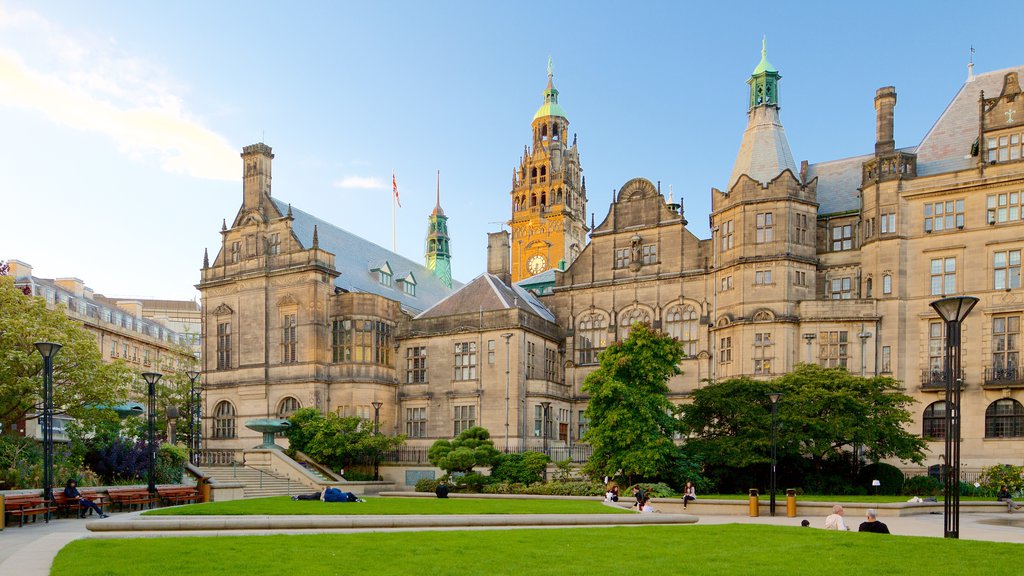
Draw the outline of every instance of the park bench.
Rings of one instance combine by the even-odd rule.
[[[28,494],[30,495],[14,495],[5,497],[4,502],[4,515],[12,517],[17,517],[19,520],[19,527],[23,526],[25,517],[32,517],[34,522],[39,515],[43,515],[46,522],[48,522],[50,515],[56,508],[52,503],[49,503],[39,496]]]
[[[69,513],[80,513],[80,504],[77,498],[68,498],[64,496],[63,492],[54,492],[54,499],[53,503],[58,514],[66,518]],[[102,511],[107,502],[107,497],[99,493],[95,490],[81,489],[80,493],[83,497],[95,503]],[[91,515],[92,511],[90,508],[89,512]]]
[[[185,503],[194,503],[199,501],[200,497],[198,488],[193,486],[172,486],[168,487],[157,487],[158,496],[168,505],[175,505]]]
[[[141,508],[148,505],[149,509],[160,500],[158,494],[152,494],[145,488],[126,488],[124,489],[108,489],[107,492],[111,504],[116,504],[119,510],[123,510],[126,505],[132,511],[137,504]]]

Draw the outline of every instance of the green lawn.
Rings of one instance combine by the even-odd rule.
[[[197,576],[300,574],[306,576],[345,574],[400,575],[416,574],[565,575],[699,574],[709,576],[826,574],[830,576],[862,576],[866,573],[931,576],[961,574],[1020,575],[1019,556],[1024,548],[1019,544],[839,532],[801,528],[754,525],[693,526],[409,532],[343,534],[75,540],[62,549],[54,561],[51,576],[61,576],[185,574]]]
[[[287,496],[272,497],[197,504],[151,510],[143,513],[147,515],[360,515],[441,515],[464,514],[611,514],[632,512],[604,505],[598,501],[521,499],[496,499],[378,498],[368,497],[364,503],[326,503],[318,501],[293,501]]]

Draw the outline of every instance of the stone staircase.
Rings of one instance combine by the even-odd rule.
[[[240,482],[245,484],[244,492],[245,498],[251,498],[284,495],[292,495],[312,492],[313,490],[304,485],[280,475],[240,465],[234,466],[212,466],[199,468],[203,473],[213,478],[218,482]]]

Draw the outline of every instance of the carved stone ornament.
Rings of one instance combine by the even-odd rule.
[[[213,310],[213,314],[218,316],[227,315],[233,314],[233,309],[225,303],[222,303]]]
[[[277,301],[277,306],[279,307],[294,306],[298,304],[296,298],[290,294],[286,294]]]

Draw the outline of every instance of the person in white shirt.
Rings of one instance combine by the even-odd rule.
[[[848,531],[849,529],[845,523],[843,516],[844,510],[842,506],[838,505],[833,505],[833,513],[826,517],[824,528],[828,530],[837,530]]]

